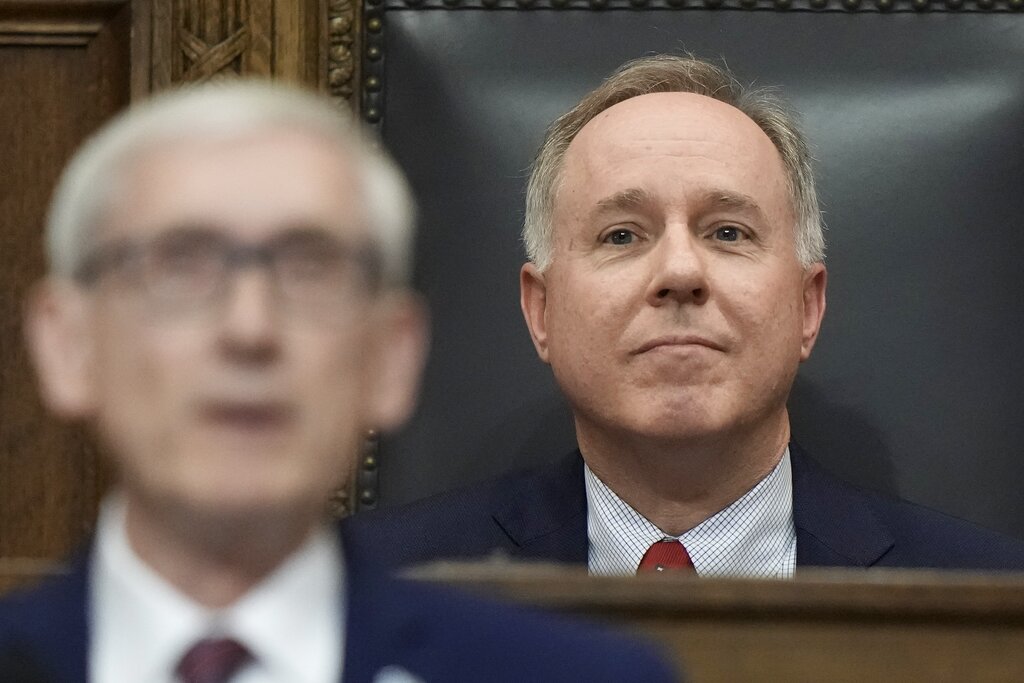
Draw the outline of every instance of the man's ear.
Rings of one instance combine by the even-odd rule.
[[[429,346],[429,317],[426,303],[414,292],[387,294],[379,309],[374,346],[370,352],[373,359],[369,377],[369,426],[385,430],[394,429],[407,420],[416,405],[422,373]]]
[[[42,401],[55,415],[68,419],[90,418],[95,406],[94,349],[93,331],[89,318],[89,304],[85,295],[71,283],[51,278],[40,282],[30,292],[25,309],[24,329],[27,346],[37,374]]]
[[[531,262],[527,262],[522,266],[520,274],[520,301],[522,311],[534,345],[540,359],[546,363],[549,362],[547,329],[546,328],[546,282],[543,273]]]
[[[803,322],[801,352],[801,362],[809,358],[819,333],[826,307],[827,269],[824,264],[819,262],[814,264],[805,271],[803,278]]]

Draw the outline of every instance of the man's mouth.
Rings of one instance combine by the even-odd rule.
[[[684,335],[664,335],[645,342],[632,351],[632,355],[639,355],[650,351],[662,349],[668,350],[677,349],[684,349],[688,347],[700,347],[721,352],[725,350],[724,346],[712,339],[699,335],[688,334]]]
[[[282,402],[266,401],[223,401],[215,400],[205,403],[202,410],[204,418],[214,425],[244,432],[258,432],[278,430],[287,426],[294,418],[294,410]]]

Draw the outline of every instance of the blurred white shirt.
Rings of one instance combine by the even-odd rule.
[[[177,683],[174,672],[182,656],[199,640],[210,637],[232,637],[244,645],[254,657],[230,679],[234,683],[336,683],[340,678],[344,648],[344,566],[339,540],[327,527],[319,530],[274,572],[227,609],[211,610],[192,601],[154,572],[133,551],[126,536],[125,505],[118,496],[108,496],[101,509],[92,560],[89,667],[90,682],[99,683]]]

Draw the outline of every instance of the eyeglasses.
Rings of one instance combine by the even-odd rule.
[[[382,267],[378,250],[366,244],[347,244],[320,229],[296,229],[287,231],[262,244],[238,244],[215,230],[203,228],[179,228],[167,232],[148,242],[116,241],[96,250],[85,259],[75,273],[75,279],[86,286],[92,286],[107,275],[115,275],[137,288],[136,293],[157,312],[170,314],[209,309],[225,298],[234,270],[252,265],[266,268],[272,278],[277,296],[290,310],[317,315],[346,310],[353,297],[375,293],[381,285]]]

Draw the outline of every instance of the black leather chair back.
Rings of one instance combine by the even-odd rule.
[[[684,52],[726,62],[745,82],[778,87],[802,115],[817,158],[819,184],[828,230],[829,302],[823,332],[812,359],[802,367],[791,401],[794,436],[827,467],[850,479],[1024,537],[1024,310],[1021,259],[1024,254],[1024,18],[1020,0],[947,1],[860,0],[707,0],[698,7],[693,0],[562,0],[423,0],[422,5],[379,0],[367,6],[366,20],[381,19],[381,29],[367,32],[366,89],[363,110],[410,176],[422,208],[416,281],[432,304],[434,340],[421,407],[409,427],[380,444],[380,503],[393,505],[512,468],[552,459],[575,446],[571,420],[548,370],[535,356],[518,308],[518,270],[524,258],[519,238],[526,172],[547,125],[626,59],[657,52]]]

